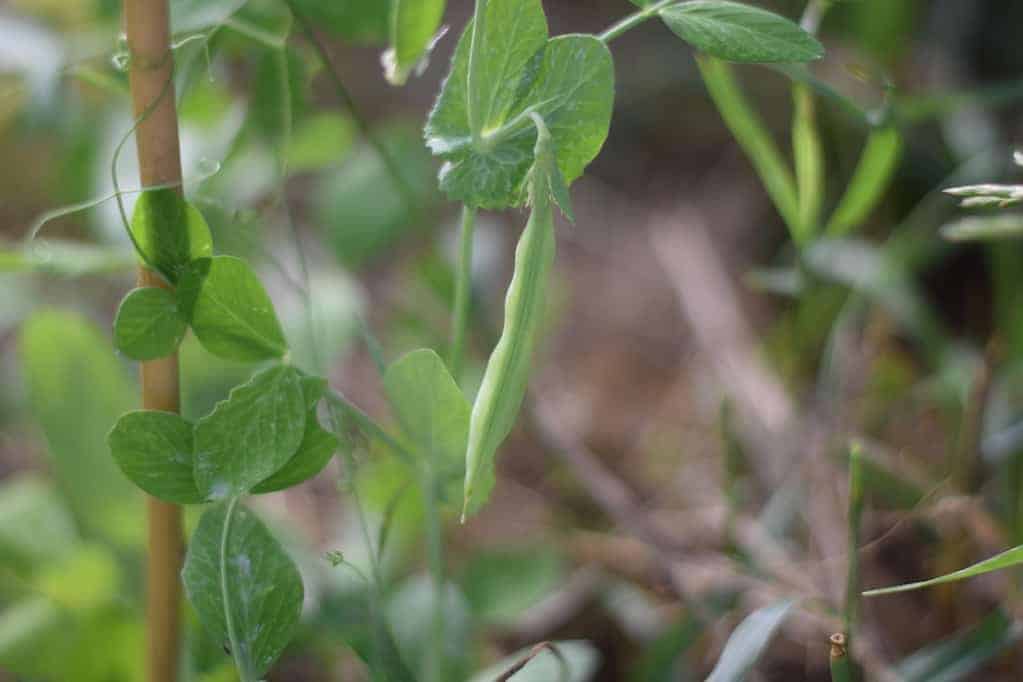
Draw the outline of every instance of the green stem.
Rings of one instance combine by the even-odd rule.
[[[463,369],[471,296],[471,275],[476,213],[476,209],[463,205],[460,239],[460,245],[454,298],[449,367],[456,382],[460,381]]]
[[[426,682],[440,682],[443,678],[446,645],[444,603],[445,591],[445,571],[443,549],[443,531],[436,491],[438,482],[432,457],[424,476],[423,486],[428,562],[433,585],[431,627],[431,651],[427,661]]]
[[[623,34],[656,15],[660,10],[678,1],[676,0],[663,0],[653,4],[626,17],[606,30],[602,33],[598,35],[598,39],[606,44]]]
[[[479,147],[481,142],[483,123],[478,94],[477,84],[480,79],[479,69],[482,63],[481,53],[483,49],[483,38],[485,30],[485,23],[488,0],[476,0],[471,38],[469,59],[467,68],[466,97],[467,115],[474,145]]]
[[[237,633],[232,613],[230,591],[228,586],[227,559],[230,530],[235,510],[239,501],[240,497],[234,497],[229,500],[225,515],[221,538],[219,561],[221,597],[222,599],[230,650],[236,666],[241,682],[257,682],[251,671],[248,659],[243,653],[242,645]]]

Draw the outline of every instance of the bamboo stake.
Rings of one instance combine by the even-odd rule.
[[[124,0],[124,22],[130,58],[129,78],[135,117],[141,119],[136,130],[136,142],[142,186],[169,185],[180,186],[182,176],[173,79],[173,58],[170,47],[169,6],[167,0]],[[181,594],[179,575],[184,549],[181,509],[151,497],[148,502],[147,622],[148,636],[147,678],[149,682],[177,682],[179,665]],[[141,364],[142,403],[145,409],[180,412],[178,359],[175,355]],[[168,286],[157,274],[141,266],[138,273],[138,286]]]

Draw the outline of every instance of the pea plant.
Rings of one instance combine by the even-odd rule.
[[[338,450],[345,452],[344,429],[356,429],[406,459],[419,474],[430,524],[427,541],[434,584],[433,649],[425,679],[444,680],[442,531],[436,510],[450,481],[463,477],[462,521],[485,506],[495,481],[495,456],[516,422],[527,388],[556,252],[555,208],[574,221],[569,188],[598,154],[608,134],[615,97],[615,64],[608,44],[644,21],[656,19],[697,51],[700,70],[726,121],[749,153],[797,242],[812,235],[818,220],[821,171],[813,121],[813,99],[806,83],[796,83],[796,182],[742,98],[727,63],[796,63],[819,59],[824,50],[809,32],[784,18],[752,6],[721,0],[637,2],[637,10],[599,35],[571,34],[551,37],[541,0],[477,0],[474,15],[459,37],[449,72],[425,125],[425,144],[442,162],[438,186],[463,208],[450,347],[446,363],[433,349],[414,350],[384,369],[383,384],[399,429],[394,433],[376,423],[320,377],[303,372],[290,362],[288,342],[267,291],[246,260],[217,253],[203,214],[174,187],[149,187],[140,195],[128,228],[136,253],[153,280],[124,297],[113,325],[117,348],[128,357],[146,363],[173,355],[189,328],[207,352],[221,358],[258,365],[258,371],[194,424],[170,411],[148,409],[124,413],[109,435],[110,451],[124,474],[149,495],[173,505],[207,505],[190,540],[182,574],[186,593],[205,629],[224,643],[243,682],[262,680],[293,636],[301,616],[304,589],[297,566],[267,527],[243,503],[247,497],[294,487],[319,473]],[[479,390],[470,402],[459,385],[465,359],[474,228],[478,211],[529,207],[529,216],[515,251],[513,276],[506,291],[502,333],[487,362]],[[396,0],[391,13],[392,48],[383,56],[388,79],[399,84],[417,72],[439,35],[444,1]],[[828,230],[839,234],[857,221],[874,192],[878,174],[867,168],[856,179]],[[896,145],[885,134],[867,145],[866,166],[888,165]],[[333,420],[327,429],[318,418],[320,402],[328,402]],[[413,679],[405,669],[395,679]]]

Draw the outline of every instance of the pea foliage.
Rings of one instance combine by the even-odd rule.
[[[507,290],[502,334],[486,365],[481,387],[471,402],[439,355],[430,350],[413,351],[386,369],[383,383],[402,432],[392,435],[369,428],[367,435],[395,443],[422,468],[429,487],[464,476],[463,518],[485,505],[493,483],[496,453],[516,422],[527,388],[556,251],[555,208],[572,219],[570,187],[599,153],[608,134],[615,101],[615,65],[608,43],[643,20],[656,19],[707,58],[738,62],[799,62],[820,58],[823,49],[815,39],[788,20],[752,6],[716,0],[636,2],[637,11],[601,35],[551,36],[541,0],[477,0],[474,15],[459,36],[449,71],[425,126],[425,143],[441,162],[439,186],[449,198],[463,204],[470,220],[477,210],[529,207],[530,214],[516,249],[514,273]],[[140,259],[163,278],[163,285],[130,291],[120,307],[113,331],[120,352],[143,362],[172,354],[189,328],[211,355],[254,365],[257,372],[194,424],[175,414],[146,410],[124,413],[108,436],[113,458],[129,479],[152,496],[175,504],[208,505],[191,539],[183,573],[186,591],[206,630],[225,641],[243,682],[261,680],[293,636],[301,614],[304,587],[295,563],[267,527],[240,502],[247,497],[297,485],[321,472],[343,441],[319,422],[318,406],[323,399],[340,400],[323,379],[303,372],[289,362],[289,344],[270,297],[252,267],[242,259],[218,254],[203,214],[172,188],[146,190],[138,201],[129,230]],[[443,30],[444,0],[394,0],[390,8],[391,49],[383,56],[388,78],[398,85],[419,71]],[[329,10],[296,0],[293,6],[319,13]],[[355,419],[355,426],[367,429],[368,421]]]

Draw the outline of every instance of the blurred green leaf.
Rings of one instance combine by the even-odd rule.
[[[293,635],[301,613],[304,591],[301,577],[293,561],[254,514],[242,507],[234,508],[229,519],[227,515],[231,505],[221,503],[205,512],[190,542],[182,576],[189,599],[196,610],[204,627],[221,641],[228,641],[227,611],[229,611],[239,648],[231,653],[244,671],[243,679],[261,679],[281,653]]]
[[[527,172],[532,165],[536,134],[529,113],[542,115],[554,138],[558,164],[567,184],[578,178],[600,150],[607,136],[614,96],[614,66],[608,47],[593,36],[567,35],[548,40],[547,22],[538,0],[491,0],[487,5],[483,30],[479,32],[482,44],[471,91],[468,69],[474,24],[467,26],[458,44],[449,75],[428,120],[425,132],[429,148],[446,161],[440,172],[440,185],[450,198],[478,207],[499,209],[523,204]]]
[[[316,182],[313,198],[318,223],[324,226],[335,253],[342,264],[357,269],[378,255],[388,253],[397,240],[413,230],[430,226],[428,209],[435,201],[435,178],[432,162],[418,131],[409,126],[395,125],[377,134],[380,141],[395,160],[406,185],[411,188],[413,197],[418,203],[412,206],[406,204],[381,159],[370,147],[363,145],[335,172],[322,175]]]
[[[1023,216],[1011,214],[967,217],[945,225],[941,229],[941,234],[945,239],[956,242],[975,241],[992,241],[1023,236]]]
[[[464,464],[464,457],[468,435],[470,410],[469,403],[439,356],[433,350],[421,349],[407,354],[388,367],[383,378],[385,391],[394,412],[408,439],[429,468],[439,475],[444,471],[448,476],[461,474]]]
[[[169,356],[176,350],[187,330],[187,323],[180,313],[174,294],[169,290],[153,287],[133,289],[121,302],[114,323],[114,337],[116,348],[130,358],[143,361]]]
[[[966,568],[932,579],[892,587],[870,590],[862,593],[866,596],[877,596],[920,589],[942,584],[966,579],[1011,567],[1023,563],[1023,546],[1018,546]]]
[[[57,606],[44,597],[28,597],[5,608],[0,614],[0,668],[13,674],[28,677],[40,677],[54,679],[60,667],[55,657],[62,655],[66,656],[68,647],[66,633],[68,618]],[[40,656],[39,651],[47,650],[47,656]]]
[[[245,4],[246,0],[170,0],[171,27],[174,34],[193,32],[215,27],[222,24]]]
[[[587,682],[597,670],[600,658],[599,653],[593,645],[585,641],[578,640],[555,642],[551,643],[560,653],[560,658],[548,649],[542,650],[512,678],[517,682]],[[492,682],[532,653],[532,649],[523,649],[478,673],[471,678],[470,682]]]
[[[73,520],[64,502],[49,483],[33,475],[17,475],[0,482],[0,565],[10,568],[20,573],[26,573],[45,564],[57,562],[60,558],[67,555],[77,541],[77,534]]]
[[[319,28],[351,42],[366,44],[382,45],[388,40],[392,0],[342,0],[325,2],[321,0],[292,0],[295,6]]]
[[[255,273],[245,261],[231,256],[218,256],[194,261],[183,273],[177,292],[180,308],[203,346],[212,353],[226,359],[257,361],[280,357],[287,352],[287,343],[270,299]]]
[[[743,682],[792,608],[794,602],[785,601],[759,609],[746,617],[729,638],[715,667],[706,682]]]
[[[549,548],[541,547],[499,549],[477,552],[469,560],[460,581],[475,616],[486,624],[510,624],[552,592],[560,583],[564,576],[564,566],[560,556]]]
[[[136,261],[131,252],[121,249],[68,241],[49,239],[43,240],[37,239],[19,248],[0,248],[0,272],[29,273],[39,273],[51,276],[78,277],[89,275],[103,275],[129,271],[135,267]]]
[[[899,162],[903,146],[901,133],[895,127],[886,127],[871,132],[852,178],[846,187],[845,191],[826,228],[827,234],[831,236],[843,236],[861,225],[884,195],[890,184]]]
[[[432,607],[434,596],[434,589],[429,576],[417,575],[406,580],[389,599],[386,608],[387,617],[397,645],[403,659],[411,664],[414,669],[425,670],[431,653],[429,648],[433,645],[432,630]],[[449,583],[445,587],[443,600],[445,667],[440,676],[444,680],[465,679],[468,663],[467,658],[472,648],[465,644],[471,640],[471,620],[468,605],[457,587]]]
[[[338,113],[321,112],[299,121],[291,138],[286,157],[289,170],[293,172],[315,171],[340,163],[346,158],[355,138],[355,127],[351,119]]]
[[[427,53],[430,45],[440,27],[447,0],[392,0],[391,42],[392,50],[390,58],[393,62],[393,68],[388,70],[388,80],[397,85],[403,84]]]
[[[212,255],[212,238],[207,224],[201,213],[191,204],[185,201],[175,188],[145,190],[139,197],[134,210],[130,226],[133,237],[143,259],[149,265],[160,272],[172,283],[176,283],[181,272],[191,261]]]
[[[122,542],[138,536],[140,496],[116,467],[106,446],[106,435],[119,416],[134,406],[133,388],[116,358],[111,343],[93,325],[77,315],[54,311],[37,312],[26,321],[21,331],[20,348],[23,371],[33,411],[47,439],[53,472],[77,517],[92,532],[100,530]]]
[[[157,498],[178,504],[197,504],[206,500],[197,487],[194,476],[194,462],[193,425],[174,413],[145,410],[129,412],[121,416],[108,438],[111,453],[124,474],[143,490]]]
[[[293,367],[271,367],[257,374],[247,383],[232,390],[229,399],[218,404],[211,414],[199,420],[195,429],[195,480],[200,493],[207,499],[221,499],[243,494],[281,469],[297,452],[305,433],[305,419],[307,411],[300,374]]]
[[[786,63],[811,61],[823,57],[824,49],[815,38],[787,19],[756,7],[723,0],[694,0],[670,6],[660,11],[661,18],[674,33],[700,51],[722,60],[739,63]]]
[[[1018,642],[1023,638],[1023,628],[1006,616],[1003,611],[997,610],[984,619],[981,623],[965,632],[925,647],[898,663],[896,673],[903,682],[955,682],[968,679],[984,665]]]

